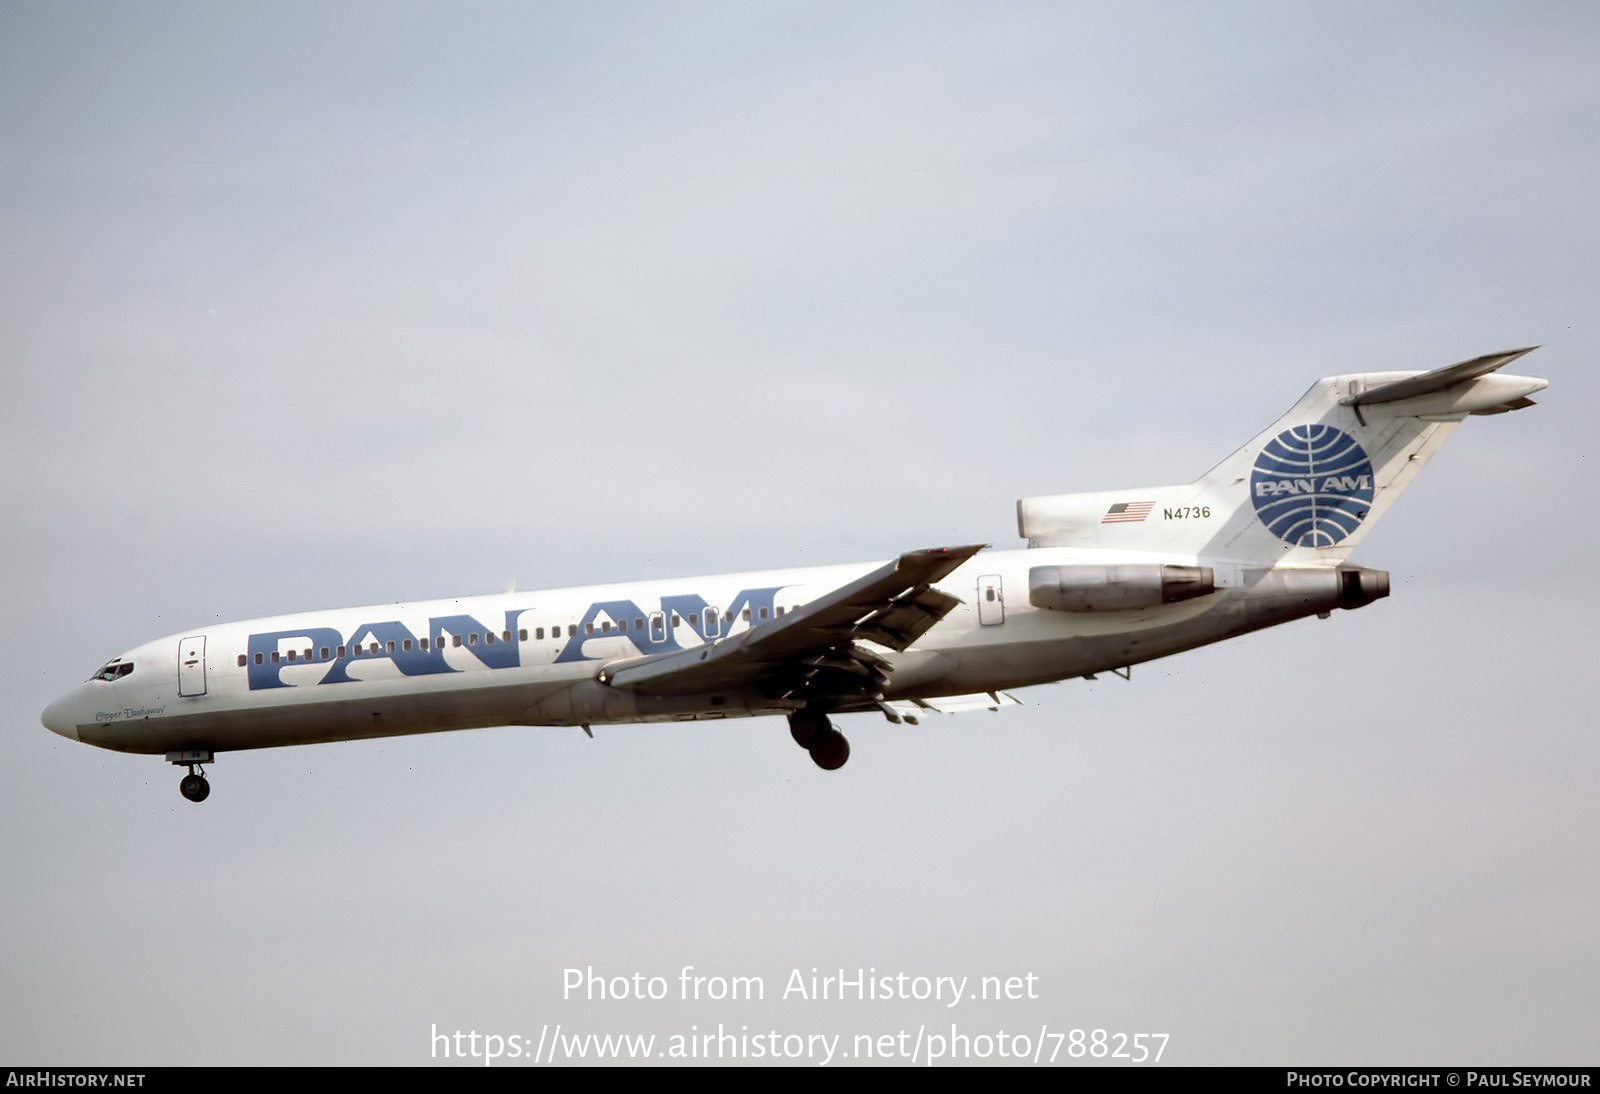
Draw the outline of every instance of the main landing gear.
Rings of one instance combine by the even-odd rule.
[[[850,752],[848,740],[832,724],[823,711],[807,708],[791,713],[788,717],[791,735],[797,744],[806,749],[817,766],[825,770],[837,770],[847,762]]]
[[[214,762],[213,753],[208,751],[184,751],[168,753],[167,759],[176,766],[188,766],[189,772],[180,782],[180,791],[184,798],[195,803],[203,802],[210,795],[211,787],[200,764]]]

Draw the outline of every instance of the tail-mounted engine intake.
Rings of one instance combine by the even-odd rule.
[[[1215,590],[1213,570],[1209,567],[1153,564],[1128,564],[1124,565],[1077,565],[1032,567],[1029,572],[1029,601],[1034,607],[1060,611],[1083,612],[1125,611],[1160,606],[1210,594]]]

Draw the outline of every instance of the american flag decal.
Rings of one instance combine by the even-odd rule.
[[[1100,523],[1127,523],[1144,521],[1153,507],[1154,503],[1150,501],[1124,502],[1113,504],[1102,519]]]

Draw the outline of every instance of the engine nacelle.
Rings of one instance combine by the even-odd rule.
[[[1034,607],[1058,611],[1087,612],[1122,611],[1156,607],[1210,594],[1215,591],[1214,574],[1211,567],[1155,564],[1127,564],[1123,565],[1073,565],[1032,567],[1029,572],[1029,601]]]
[[[1339,584],[1339,607],[1345,609],[1358,608],[1390,595],[1390,574],[1386,571],[1353,566],[1341,566],[1336,571]]]

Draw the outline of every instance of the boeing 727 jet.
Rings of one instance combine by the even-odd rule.
[[[1350,553],[1464,419],[1524,408],[1547,381],[1497,372],[1532,348],[1492,354],[1429,372],[1362,373],[1322,378],[1282,417],[1203,476],[1185,484],[1020,499],[1016,515],[1026,549],[987,551],[979,544],[911,550],[888,562],[643,582],[295,614],[182,631],[122,653],[43,712],[43,724],[64,737],[123,752],[161,755],[188,770],[179,787],[188,800],[202,802],[211,790],[202,768],[219,752],[504,725],[569,727],[779,715],[819,768],[843,767],[850,747],[832,717],[876,710],[892,721],[1015,703],[1011,689],[1110,672],[1303,617],[1362,607],[1390,594],[1388,573],[1348,562]]]

